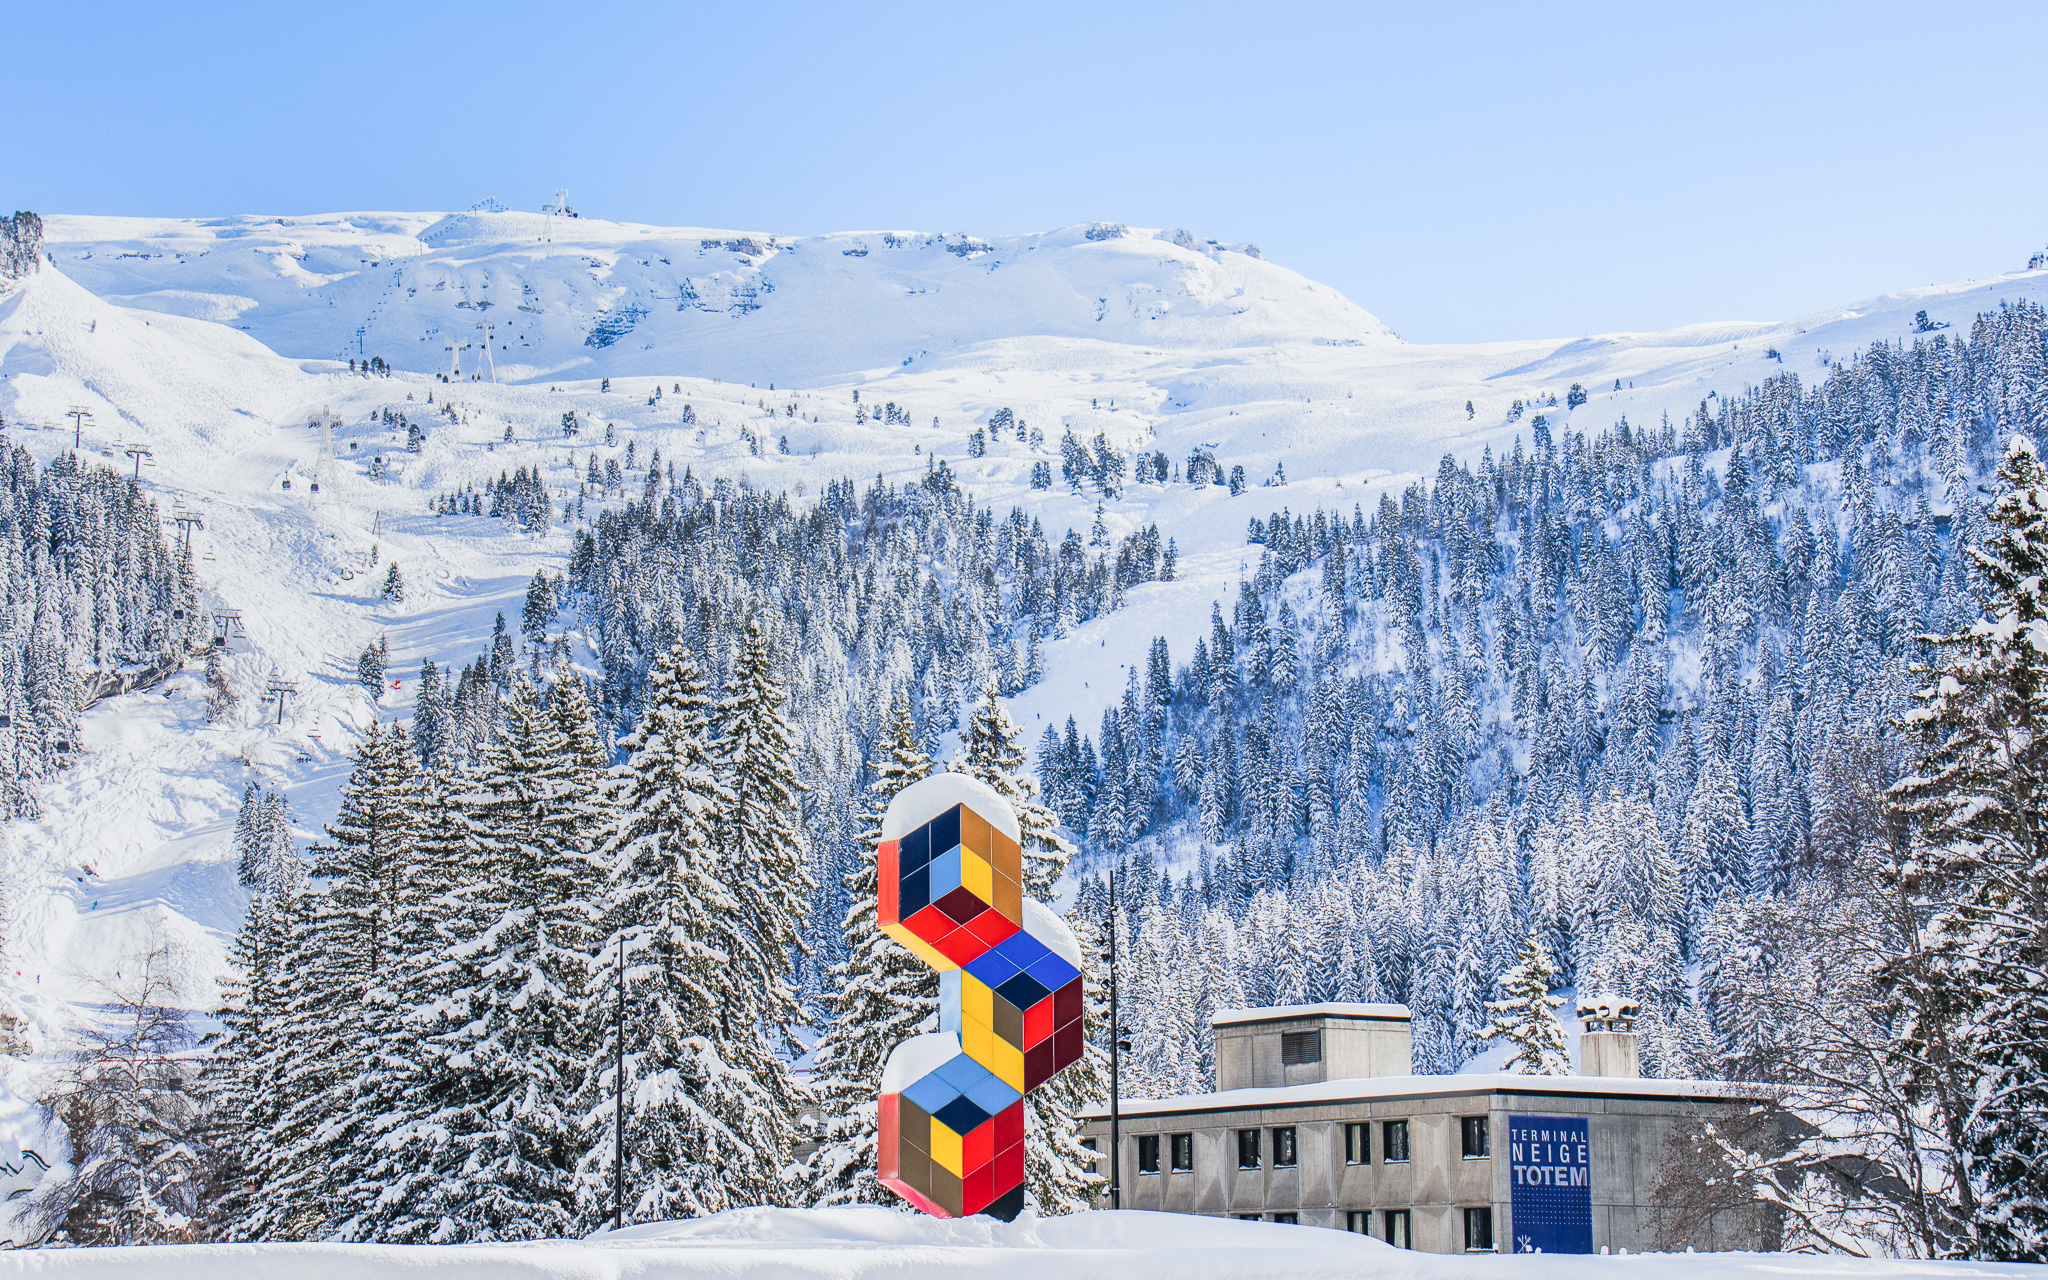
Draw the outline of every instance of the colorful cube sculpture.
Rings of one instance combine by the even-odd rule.
[[[1023,1097],[1084,1053],[1081,954],[1071,931],[1045,906],[1022,896],[1020,836],[1013,810],[999,794],[966,775],[944,773],[899,792],[886,814],[878,854],[880,924],[883,930],[941,973],[941,1031],[912,1038],[893,1050],[884,1073],[879,1112],[879,1178],[927,1214],[944,1217],[980,1213],[1011,1220],[1024,1203]]]

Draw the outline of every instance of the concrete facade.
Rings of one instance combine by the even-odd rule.
[[[1330,1079],[1407,1074],[1411,1060],[1410,1018],[1405,1006],[1390,1004],[1324,1004],[1274,1009],[1220,1011],[1212,1021],[1219,1089],[1281,1086],[1322,1082]],[[1282,1050],[1286,1036],[1304,1033],[1316,1035],[1318,1052],[1313,1062],[1286,1063]]]
[[[1506,1139],[1509,1115],[1585,1117],[1589,1127],[1593,1249],[1642,1251],[1658,1244],[1655,1195],[1673,1133],[1683,1123],[1747,1107],[1742,1087],[1712,1082],[1512,1075],[1415,1076],[1408,1073],[1403,1009],[1398,1065],[1390,1061],[1391,1013],[1346,1014],[1308,1007],[1218,1015],[1218,1075],[1230,1081],[1273,1081],[1173,1099],[1125,1101],[1121,1113],[1122,1207],[1217,1216],[1255,1216],[1389,1236],[1388,1210],[1406,1214],[1409,1247],[1435,1252],[1465,1252],[1466,1209],[1491,1208],[1493,1252],[1512,1252],[1515,1241]],[[1318,1080],[1292,1079],[1315,1064],[1280,1064],[1280,1033],[1320,1029],[1333,1049]],[[1731,1229],[1684,1243],[1706,1249],[1771,1248],[1750,1227],[1742,1239]],[[1107,1155],[1110,1138],[1107,1114],[1088,1115],[1083,1135]],[[1465,1155],[1463,1121],[1483,1121],[1487,1155]],[[1388,1161],[1387,1125],[1405,1123],[1408,1158]],[[1364,1160],[1348,1159],[1347,1126],[1366,1125]],[[1257,1163],[1241,1158],[1240,1134],[1257,1131]],[[1292,1130],[1294,1163],[1281,1164],[1282,1130]],[[1397,1065],[1399,1070],[1340,1075],[1358,1065]],[[1157,1172],[1140,1168],[1149,1139],[1157,1156]],[[1188,1168],[1175,1169],[1177,1154],[1189,1154]]]

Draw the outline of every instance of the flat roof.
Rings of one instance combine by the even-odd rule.
[[[1315,1017],[1333,1017],[1363,1019],[1409,1021],[1411,1016],[1407,1005],[1395,1003],[1368,1003],[1335,1002],[1317,1004],[1216,1010],[1211,1017],[1211,1026]]]
[[[1543,1076],[1514,1073],[1476,1073],[1460,1075],[1404,1076],[1349,1078],[1291,1086],[1248,1088],[1159,1099],[1121,1099],[1120,1113],[1127,1116],[1219,1112],[1490,1093],[1530,1096],[1581,1096],[1633,1099],[1676,1098],[1749,1099],[1770,1096],[1770,1086],[1737,1082],[1588,1076]],[[1084,1119],[1107,1119],[1109,1109],[1105,1106],[1083,1109]]]

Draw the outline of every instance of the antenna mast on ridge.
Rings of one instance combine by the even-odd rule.
[[[553,221],[557,217],[570,217],[567,202],[567,190],[558,187],[555,191],[555,202],[550,205],[544,205],[544,211],[547,215],[546,231],[544,238],[551,246]]]

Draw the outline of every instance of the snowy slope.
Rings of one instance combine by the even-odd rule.
[[[1508,405],[1587,386],[1589,405],[1532,409],[1581,431],[1687,413],[1711,392],[1734,394],[1786,368],[1810,378],[1873,341],[1906,337],[1918,309],[1959,328],[2003,299],[2048,300],[2048,272],[1903,293],[1789,322],[1452,348],[1408,345],[1339,294],[1245,252],[1143,230],[1091,241],[1088,228],[980,241],[899,233],[790,238],[500,214],[364,214],[199,221],[50,217],[53,264],[0,298],[0,410],[15,437],[44,458],[72,445],[68,408],[90,408],[85,447],[125,470],[129,443],[153,451],[139,474],[164,508],[202,517],[194,542],[203,588],[245,620],[230,669],[246,697],[238,721],[205,726],[196,671],[87,714],[86,755],[46,792],[44,816],[0,832],[13,856],[11,986],[45,1046],[158,933],[189,943],[188,1000],[206,1007],[241,905],[226,839],[244,785],[284,788],[308,839],[332,813],[348,750],[373,716],[403,716],[420,661],[466,662],[538,568],[560,569],[568,536],[508,534],[493,520],[429,515],[430,496],[525,465],[566,495],[605,432],[677,464],[811,495],[837,476],[912,478],[940,455],[981,502],[1029,509],[1053,536],[1094,520],[1096,497],[1028,488],[1032,462],[1053,461],[1063,429],[1184,460],[1199,445],[1261,482],[1284,464],[1290,484],[1246,490],[1134,483],[1102,513],[1113,535],[1156,522],[1181,548],[1180,580],[1133,589],[1126,608],[1046,647],[1047,679],[1013,701],[1028,740],[1071,713],[1090,726],[1156,634],[1182,659],[1247,565],[1246,521],[1281,509],[1370,507],[1451,452],[1506,449],[1531,423],[1507,421]],[[495,323],[497,380],[440,381],[451,341],[478,341],[480,319]],[[407,685],[374,706],[352,676],[355,653],[382,635]],[[967,434],[1004,406],[1045,433],[1042,450],[1006,437],[970,460]],[[425,452],[412,456],[372,417],[389,407],[429,426]],[[405,371],[388,379],[348,374],[359,328],[363,348]],[[395,560],[413,588],[403,605],[385,605],[374,588]],[[337,464],[315,497],[322,433],[311,420],[330,421]],[[283,714],[256,699],[274,676],[298,685]],[[865,412],[888,401],[908,408],[912,426],[883,425]],[[30,1092],[33,1070],[16,1067],[6,1086]],[[585,424],[579,440],[562,439],[565,411]],[[370,478],[371,457],[392,464],[389,479]]]
[[[218,1280],[289,1274],[317,1280],[367,1280],[403,1271],[456,1280],[472,1277],[597,1280],[616,1277],[768,1280],[948,1277],[969,1273],[994,1280],[1059,1276],[1067,1280],[1124,1280],[1132,1276],[1170,1276],[1193,1280],[1334,1280],[1338,1277],[1383,1277],[1389,1280],[1782,1280],[1937,1277],[2039,1277],[2044,1268],[2027,1265],[1876,1260],[1777,1254],[1679,1254],[1602,1257],[1442,1255],[1403,1251],[1367,1237],[1319,1228],[1136,1211],[1091,1213],[1006,1224],[982,1218],[953,1221],[867,1206],[832,1210],[741,1209],[694,1222],[646,1225],[584,1241],[490,1246],[208,1245],[0,1253],[0,1275]]]

